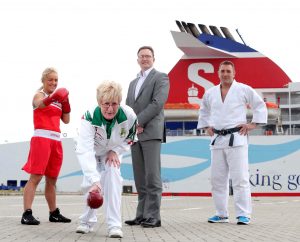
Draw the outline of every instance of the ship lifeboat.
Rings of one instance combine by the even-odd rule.
[[[166,121],[194,121],[198,120],[200,106],[198,104],[182,103],[166,103],[164,107],[164,109],[165,117]],[[266,102],[265,101],[268,112],[268,120],[277,120],[280,115],[280,109],[277,104],[270,102]],[[247,106],[247,119],[251,119],[253,114],[250,106]]]
[[[274,120],[273,121],[277,120],[280,115],[280,109],[278,105],[278,104],[270,102],[265,102],[268,112],[268,121]],[[247,117],[248,119],[252,118],[253,113],[251,107],[249,106],[247,106],[248,110],[247,111]]]
[[[164,107],[164,112],[166,121],[193,121],[198,120],[200,106],[198,104],[182,103],[166,103]]]

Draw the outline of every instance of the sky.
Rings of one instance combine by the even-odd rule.
[[[46,67],[54,67],[58,70],[59,80],[59,86],[69,89],[72,112],[70,125],[61,125],[62,132],[67,134],[68,138],[76,136],[82,114],[93,105],[97,105],[96,100],[96,87],[104,80],[113,80],[122,84],[124,102],[129,82],[135,78],[139,70],[136,53],[139,46],[150,45],[154,48],[156,60],[154,65],[156,69],[168,73],[179,60],[183,54],[176,46],[169,31],[178,31],[175,20],[207,25],[224,26],[230,28],[232,35],[237,28],[247,45],[259,51],[271,59],[283,69],[293,81],[300,81],[299,61],[300,51],[300,2],[293,0],[251,0],[246,1],[234,0],[183,0],[162,1],[154,0],[109,0],[0,0],[0,24],[1,36],[0,41],[1,85],[0,106],[1,110],[0,143],[23,141],[29,141],[33,132],[32,109],[32,99],[35,92],[41,85],[41,74]]]

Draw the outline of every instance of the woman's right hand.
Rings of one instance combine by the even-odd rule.
[[[47,106],[51,104],[51,103],[56,101],[61,103],[63,101],[68,97],[69,93],[69,91],[65,88],[59,88],[55,90],[52,94],[45,98],[43,100],[44,105]]]
[[[101,186],[99,182],[97,182],[92,185],[92,186],[89,190],[89,192],[95,191],[99,191],[97,192],[101,193]]]

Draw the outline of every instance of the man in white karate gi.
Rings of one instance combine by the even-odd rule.
[[[249,179],[248,154],[248,133],[255,128],[257,124],[265,124],[267,121],[267,111],[266,106],[262,98],[258,95],[254,89],[247,85],[235,81],[235,69],[234,64],[230,61],[223,61],[219,67],[218,73],[220,80],[220,84],[213,87],[206,91],[204,95],[200,110],[198,124],[198,128],[205,128],[207,133],[212,137],[211,146],[211,175],[212,195],[216,210],[216,215],[207,220],[211,223],[225,223],[229,222],[228,216],[229,178],[229,173],[232,181],[233,192],[237,224],[249,224],[252,210],[251,201],[251,195]],[[247,123],[246,115],[247,111],[247,104],[253,111],[253,117],[251,123]]]

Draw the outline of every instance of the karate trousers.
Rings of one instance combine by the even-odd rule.
[[[248,152],[248,144],[243,146],[232,147],[228,147],[221,149],[211,149],[211,175],[212,195],[214,202],[217,216],[225,217],[229,217],[228,209],[229,187],[229,176],[232,180],[233,194],[235,206],[236,217],[243,216],[250,217],[252,211],[250,186],[249,177]]]

